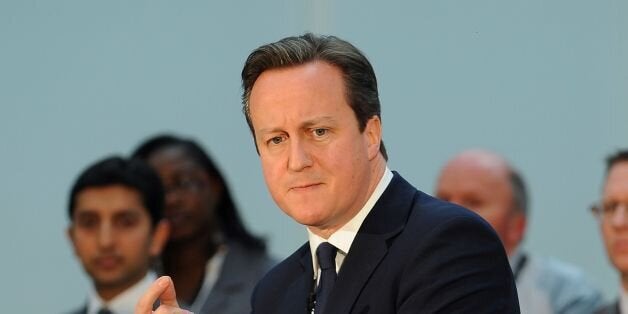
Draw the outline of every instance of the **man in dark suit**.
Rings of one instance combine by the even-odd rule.
[[[628,150],[622,150],[607,158],[606,176],[602,192],[602,199],[592,207],[593,213],[598,220],[602,236],[606,249],[607,254],[610,262],[617,270],[620,276],[620,294],[618,299],[600,309],[596,314],[613,314],[628,313]]]
[[[168,224],[162,220],[162,214],[164,199],[163,190],[157,174],[144,162],[116,157],[109,157],[95,163],[82,172],[72,187],[69,199],[68,213],[70,222],[67,232],[75,253],[94,286],[88,290],[88,296],[84,306],[73,313],[80,314],[127,314],[133,312],[135,305],[142,294],[157,277],[150,270],[151,262],[161,251],[168,236]]]
[[[269,191],[280,208],[297,222],[307,226],[310,241],[269,272],[259,283],[252,298],[253,313],[336,313],[519,313],[516,290],[506,255],[496,234],[486,222],[466,209],[433,198],[417,190],[386,165],[387,154],[382,141],[382,128],[376,79],[371,64],[356,47],[338,38],[305,34],[262,46],[250,54],[242,71],[244,113],[253,135]],[[156,313],[168,313],[177,307],[172,298],[174,292],[168,278],[161,278],[145,295],[138,305],[138,313],[149,313],[148,307],[160,294],[163,306]]]

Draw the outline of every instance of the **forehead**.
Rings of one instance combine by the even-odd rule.
[[[604,190],[604,194],[607,195],[619,196],[624,197],[628,200],[628,161],[623,161],[617,163],[611,167],[608,173]]]
[[[342,104],[348,106],[342,72],[339,68],[324,61],[313,61],[301,65],[267,70],[260,75],[253,86],[250,99],[250,108],[252,117],[259,110],[268,110],[271,105],[279,105],[283,110],[292,105],[310,105],[308,106],[298,106],[303,110],[312,110],[319,109],[325,104]]]
[[[481,194],[493,197],[510,194],[510,188],[507,171],[501,168],[483,164],[459,160],[450,163],[444,167],[438,182],[438,189],[443,192],[456,193],[470,193]]]
[[[145,212],[148,216],[148,211],[144,206],[140,193],[135,189],[122,185],[111,185],[102,187],[89,187],[79,192],[76,197],[75,208],[74,210],[75,214],[86,213],[84,212],[96,213],[104,215],[113,214],[126,211],[139,212]]]
[[[181,146],[175,146],[177,145],[165,147],[154,152],[148,159],[148,163],[155,168],[162,175],[174,172],[181,172],[202,170],[202,169],[195,159],[189,156],[188,152]]]

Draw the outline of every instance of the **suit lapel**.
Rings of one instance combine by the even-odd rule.
[[[366,235],[355,239],[351,249],[344,262],[333,290],[326,307],[328,313],[350,313],[352,306],[373,272],[387,253],[388,249],[385,240],[378,236]]]
[[[283,313],[292,314],[305,313],[309,313],[310,303],[313,299],[312,295],[314,288],[312,261],[308,243],[301,248],[302,252],[299,262],[300,263],[301,273],[296,276],[293,282],[286,290],[286,291],[281,308]]]
[[[377,267],[388,252],[389,240],[402,231],[408,218],[409,213],[416,190],[395,172],[393,179],[385,191],[376,203],[360,228],[351,246],[349,253],[346,257],[340,270],[334,289],[326,307],[329,313],[350,313],[353,306],[359,295]]]
[[[225,308],[226,305],[230,303],[229,298],[240,290],[244,284],[242,275],[238,270],[246,266],[242,265],[242,257],[237,246],[238,245],[230,245],[226,256],[216,282],[209,295],[210,296],[197,296],[197,298],[206,298],[205,302],[201,307],[201,312],[212,313]]]

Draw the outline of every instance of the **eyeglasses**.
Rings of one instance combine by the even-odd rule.
[[[624,209],[626,217],[628,217],[628,202],[622,202],[610,201],[608,202],[597,202],[591,206],[591,210],[594,216],[600,221],[607,221],[614,217],[617,212],[622,208]]]

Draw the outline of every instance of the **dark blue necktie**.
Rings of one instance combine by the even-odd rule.
[[[327,242],[323,242],[317,247],[316,254],[321,271],[319,284],[316,291],[316,295],[315,314],[322,314],[326,303],[335,283],[337,275],[335,265],[335,258],[337,250],[334,246]]]
[[[106,308],[102,308],[96,313],[99,314],[113,314],[113,312]]]

